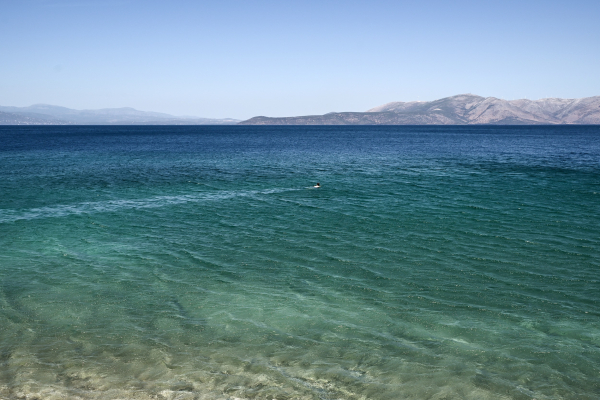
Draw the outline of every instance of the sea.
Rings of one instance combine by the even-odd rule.
[[[478,399],[592,400],[600,398],[600,126],[0,126],[0,399],[210,399],[315,400]]]

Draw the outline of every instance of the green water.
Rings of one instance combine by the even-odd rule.
[[[0,398],[175,399],[597,399],[600,392],[600,127],[264,127],[7,127],[0,134]]]

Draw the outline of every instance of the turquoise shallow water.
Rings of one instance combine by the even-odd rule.
[[[174,399],[598,399],[600,387],[600,127],[239,127],[0,127],[0,398]]]

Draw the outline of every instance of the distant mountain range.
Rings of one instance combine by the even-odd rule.
[[[240,120],[230,119],[214,119],[191,117],[179,117],[162,113],[141,111],[131,108],[115,108],[92,110],[78,110],[57,106],[41,104],[37,104],[27,107],[18,107],[0,106],[0,125],[217,125],[236,124]]]
[[[244,121],[233,119],[215,119],[191,117],[180,117],[162,113],[141,111],[131,108],[115,108],[92,110],[78,110],[51,105],[39,104],[26,107],[0,106],[0,125],[231,125],[235,124],[250,125],[460,125],[483,124],[508,125],[527,124],[600,124],[600,96],[577,99],[548,98],[537,100],[506,100],[469,94],[463,94],[427,102],[391,102],[363,112],[336,112],[320,115],[274,118],[260,116]]]
[[[427,102],[391,102],[363,112],[338,112],[321,115],[275,118],[260,116],[239,123],[246,125],[460,125],[483,124],[508,125],[533,124],[600,124],[600,96],[577,99],[548,98],[539,100],[505,100],[492,97],[485,97],[469,94],[463,94]]]

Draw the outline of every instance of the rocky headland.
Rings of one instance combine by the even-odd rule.
[[[239,123],[246,125],[469,125],[484,124],[507,125],[549,124],[600,124],[600,96],[576,99],[549,98],[537,100],[522,99],[518,100],[505,100],[492,97],[485,97],[469,94],[463,94],[426,102],[392,102],[370,109],[365,112],[339,112],[322,115],[275,118],[260,116]]]

